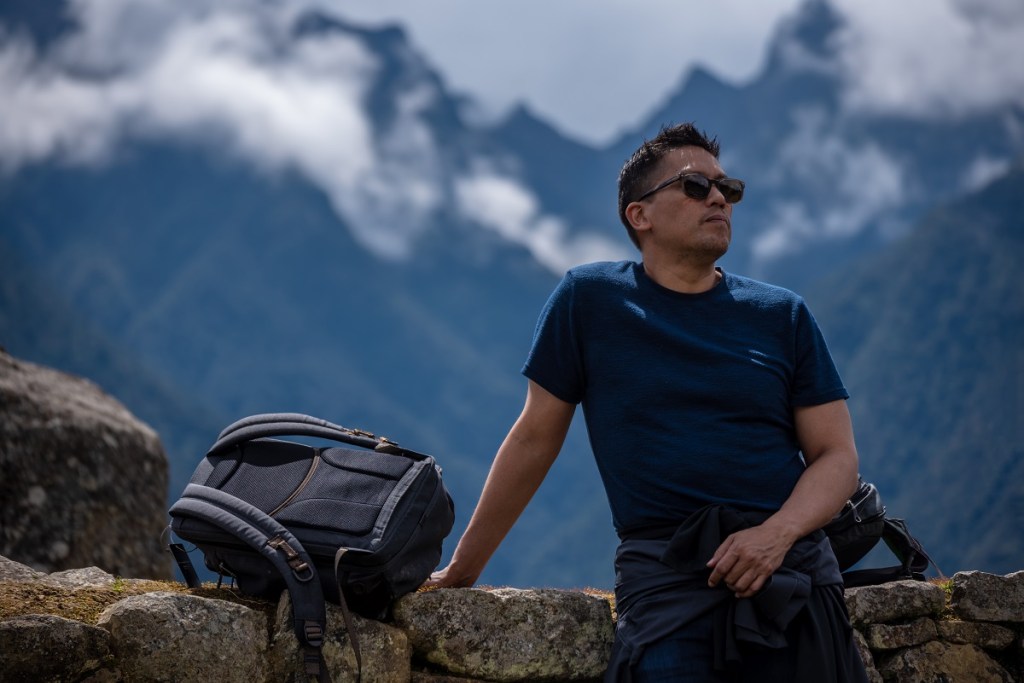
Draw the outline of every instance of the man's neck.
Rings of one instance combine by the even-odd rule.
[[[645,273],[655,282],[665,288],[682,293],[694,294],[708,291],[717,285],[722,276],[721,271],[717,269],[714,262],[702,264],[679,262],[670,265],[644,258],[643,263]]]

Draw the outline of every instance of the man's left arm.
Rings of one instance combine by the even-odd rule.
[[[798,539],[827,524],[842,507],[857,487],[858,461],[850,416],[845,400],[837,400],[824,404],[797,408],[794,414],[797,437],[808,466],[799,479],[793,491],[781,509],[760,525],[732,534],[724,540],[708,564],[712,570],[708,585],[714,586],[723,581],[740,598],[753,596],[781,565],[786,553]]]

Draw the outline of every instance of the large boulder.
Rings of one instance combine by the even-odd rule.
[[[92,566],[123,576],[146,578],[171,578],[170,557],[161,550],[159,539],[166,522],[168,463],[159,439],[153,430],[134,417],[126,408],[89,381],[20,360],[0,351],[0,482],[0,554],[44,572]]]

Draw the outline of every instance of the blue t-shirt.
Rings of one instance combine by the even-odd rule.
[[[607,492],[615,527],[620,533],[645,527],[677,524],[707,503],[720,503],[750,510],[776,511],[788,497],[805,467],[795,434],[794,408],[849,398],[818,327],[802,299],[788,290],[727,273],[710,291],[689,295],[664,288],[647,276],[641,263],[594,263],[569,270],[541,312],[524,374],[561,400],[582,405],[592,449]]]

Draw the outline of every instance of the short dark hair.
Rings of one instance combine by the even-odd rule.
[[[719,145],[716,139],[697,129],[693,123],[684,123],[662,128],[652,140],[645,140],[623,165],[618,178],[618,208],[619,216],[632,242],[639,248],[639,243],[635,231],[627,219],[625,211],[626,207],[645,191],[655,181],[650,177],[661,160],[672,150],[688,146],[697,146],[707,151],[717,159],[719,155]]]

